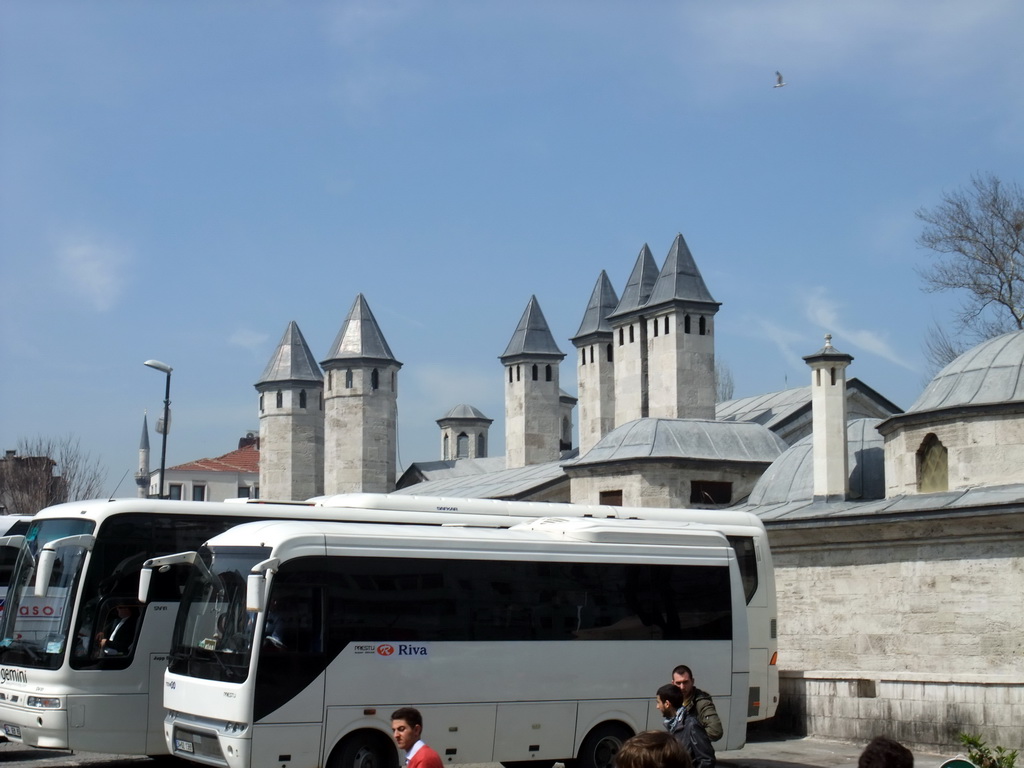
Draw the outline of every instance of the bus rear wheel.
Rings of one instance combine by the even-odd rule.
[[[328,764],[329,768],[397,768],[398,764],[396,750],[391,741],[380,734],[372,733],[358,733],[349,736],[335,749]]]
[[[632,731],[626,726],[616,723],[605,723],[593,729],[584,740],[580,748],[576,763],[576,768],[614,768],[614,759],[622,744],[633,735]]]

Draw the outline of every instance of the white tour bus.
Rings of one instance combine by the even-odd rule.
[[[747,722],[769,719],[775,715],[779,699],[778,647],[777,642],[777,603],[773,565],[767,537],[762,521],[754,514],[729,510],[720,510],[564,504],[483,499],[465,499],[394,494],[342,494],[311,500],[318,505],[412,512],[477,515],[485,517],[491,524],[506,525],[542,517],[578,517],[598,519],[651,520],[669,523],[699,523],[711,526],[725,534],[737,556],[747,604],[750,650],[750,683],[747,701]],[[698,668],[693,669],[699,687],[715,696]],[[695,668],[687,659],[679,661]]]
[[[244,524],[212,539],[198,551],[154,559],[144,566],[139,597],[144,599],[162,568],[186,561],[194,562],[174,629],[164,687],[165,736],[173,754],[205,764],[230,768],[398,768],[398,755],[390,735],[390,713],[401,705],[416,705],[424,714],[426,739],[448,764],[576,759],[580,768],[609,768],[620,743],[639,730],[663,727],[652,697],[681,658],[700,668],[700,683],[712,691],[726,732],[719,748],[738,748],[745,740],[749,653],[746,599],[736,557],[723,533],[699,524],[547,518],[500,529],[462,524],[447,527],[289,521]]]
[[[45,509],[33,518],[11,577],[13,609],[0,626],[0,729],[12,740],[39,747],[126,754],[165,754],[161,686],[171,631],[187,568],[179,565],[155,577],[150,601],[144,609],[137,604],[138,573],[143,560],[198,547],[201,543],[243,521],[265,519],[300,519],[445,524],[471,519],[472,525],[502,527],[540,516],[640,517],[665,515],[674,522],[692,520],[714,525],[727,533],[736,550],[748,601],[748,619],[752,638],[766,637],[775,623],[774,577],[764,528],[754,515],[702,510],[629,509],[521,502],[354,494],[286,504],[189,502],[134,499],[73,502]],[[777,694],[777,671],[759,658],[774,654],[774,642],[753,641],[751,685],[772,707],[761,716],[772,715]],[[135,620],[133,641],[124,648],[107,648],[101,633],[115,622],[118,605],[126,605]],[[695,668],[699,686],[717,696],[697,663],[681,658]]]

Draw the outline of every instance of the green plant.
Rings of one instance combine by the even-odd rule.
[[[959,740],[968,750],[968,759],[979,768],[1013,768],[1018,754],[1017,750],[1009,751],[1000,746],[995,746],[995,754],[980,737],[964,733],[959,733]]]

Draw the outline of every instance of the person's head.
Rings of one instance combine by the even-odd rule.
[[[682,691],[684,700],[690,698],[694,687],[694,679],[692,671],[687,665],[679,665],[672,670],[672,683]]]
[[[672,684],[667,684],[662,686],[657,690],[656,697],[656,705],[658,709],[664,716],[669,717],[674,716],[677,710],[681,709],[684,700],[683,695],[679,688]]]
[[[912,752],[898,742],[885,736],[877,736],[868,743],[858,760],[858,768],[913,768],[913,757]]]
[[[395,741],[398,747],[405,751],[409,751],[421,737],[422,729],[422,715],[418,710],[412,707],[401,707],[393,712],[391,716],[391,725]]]
[[[692,768],[692,762],[687,752],[671,734],[666,731],[652,731],[638,733],[623,744],[614,758],[615,768]]]

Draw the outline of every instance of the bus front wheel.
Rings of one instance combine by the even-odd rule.
[[[576,768],[614,768],[614,759],[622,744],[633,735],[632,731],[626,726],[616,723],[605,723],[593,729],[584,740],[581,746],[576,763]]]
[[[329,768],[397,768],[398,763],[396,750],[392,742],[381,734],[373,733],[363,733],[350,735],[335,749],[328,764]]]

